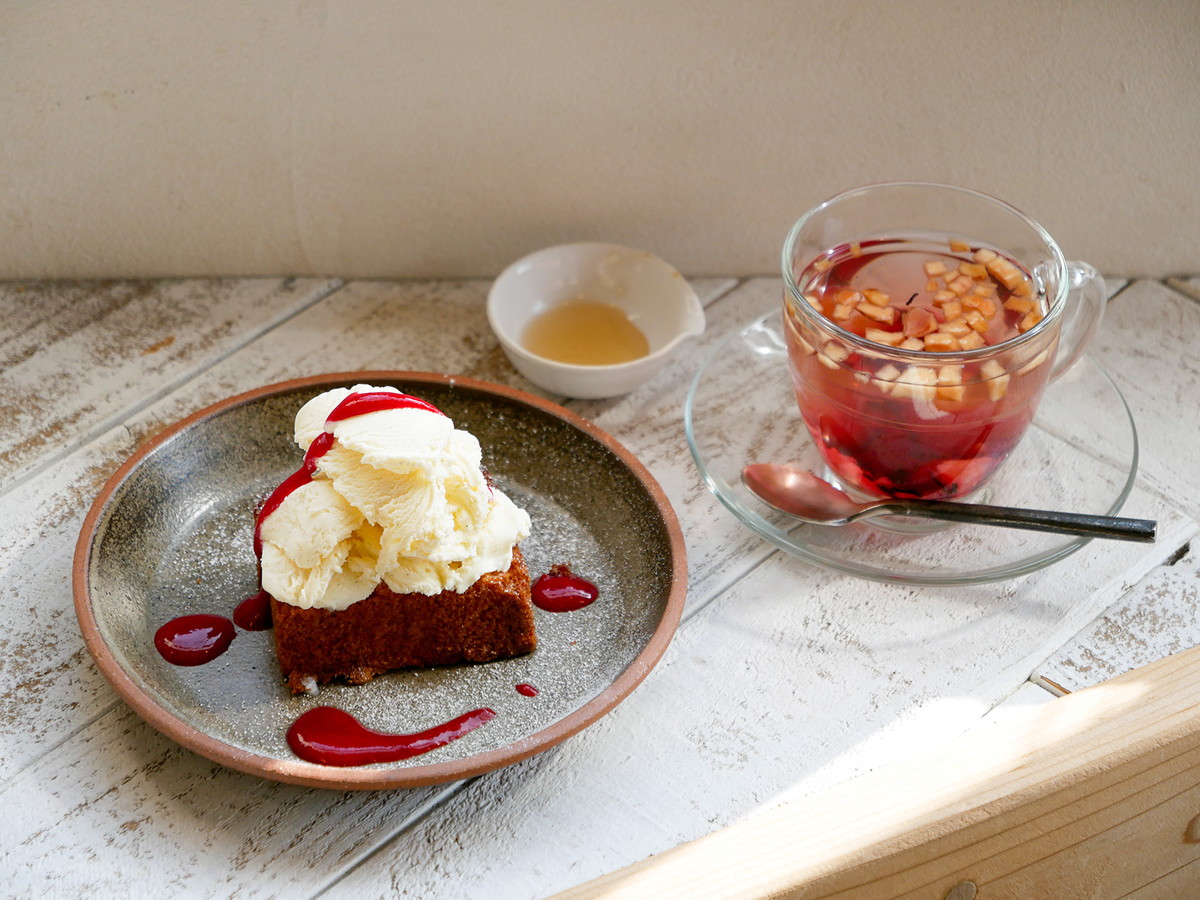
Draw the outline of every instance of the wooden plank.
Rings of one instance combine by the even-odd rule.
[[[228,897],[243,894],[290,897],[311,893],[315,886],[372,852],[378,844],[455,786],[384,792],[315,790],[258,779],[213,764],[159,735],[121,703],[0,788],[6,814],[0,818],[0,864],[17,896],[142,896],[149,888],[158,896]]]
[[[1103,325],[1089,354],[1099,361],[1119,385],[1136,421],[1142,453],[1140,474],[1147,486],[1170,498],[1195,518],[1200,515],[1200,400],[1200,361],[1195,352],[1195,336],[1200,333],[1200,304],[1157,281],[1145,280],[1131,283],[1109,303]]]
[[[1070,691],[1075,691],[1124,673],[1153,661],[1200,644],[1200,626],[1195,612],[1200,606],[1200,542],[1193,540],[1181,552],[1137,584],[1101,615],[1039,666],[1036,675]]]
[[[1193,357],[1193,336],[1200,331],[1200,303],[1156,282],[1136,282],[1111,304],[1096,352],[1108,361],[1115,377],[1119,377],[1137,421],[1144,452],[1142,467],[1146,484],[1191,511],[1200,503],[1200,448],[1197,444],[1200,424],[1200,368]],[[1176,548],[1165,565],[1133,587],[1099,618],[1038,667],[1037,676],[1068,691],[1077,690],[1200,643],[1195,614],[1200,586],[1200,563],[1194,539]],[[1171,279],[1170,287],[1185,290],[1200,284],[1200,280]],[[1169,361],[1166,366],[1146,365],[1151,356]]]
[[[16,482],[34,467],[59,458],[88,436],[109,428],[130,410],[140,407],[335,289],[340,282],[316,279],[230,279],[205,281],[0,284],[0,414],[5,422],[6,440],[0,450],[0,490]]]
[[[675,897],[742,898],[793,895],[809,898],[985,898],[1072,897],[1114,900],[1142,890],[1146,897],[1189,896],[1161,891],[1187,884],[1200,869],[1200,844],[1196,813],[1200,800],[1200,650],[1191,650],[1011,719],[1003,734],[980,728],[936,752],[875,771],[804,802],[777,807],[715,834],[557,895],[557,900]]]

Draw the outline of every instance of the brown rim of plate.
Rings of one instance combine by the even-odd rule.
[[[203,757],[242,772],[288,783],[332,789],[369,789],[418,787],[473,777],[523,760],[562,742],[608,713],[637,687],[663,655],[680,621],[687,588],[686,548],[679,521],[664,492],[645,466],[612,436],[580,416],[548,400],[514,388],[458,376],[406,371],[366,371],[321,374],[275,383],[222,400],[193,413],[147,440],[108,479],[86,515],[76,546],[72,567],[74,606],[86,647],[105,677],[129,706],[158,731]],[[502,398],[536,408],[587,434],[614,454],[637,478],[653,501],[669,535],[671,558],[671,586],[662,617],[644,648],[619,676],[596,696],[547,727],[511,745],[449,762],[395,769],[327,767],[299,760],[279,760],[235,748],[184,722],[160,707],[121,667],[100,634],[92,606],[87,577],[97,525],[116,490],[143,459],[176,434],[217,413],[278,393],[326,385],[330,388],[374,381],[393,381],[465,389]]]

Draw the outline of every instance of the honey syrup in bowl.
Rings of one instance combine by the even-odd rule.
[[[488,323],[513,366],[534,385],[562,396],[584,399],[612,398],[637,389],[654,377],[683,341],[704,332],[705,318],[700,300],[686,279],[663,259],[643,250],[606,243],[573,243],[546,248],[514,262],[501,273],[489,291],[487,305]]]
[[[549,308],[531,321],[523,333],[521,343],[529,352],[554,361],[577,365],[612,365],[630,361],[649,355],[649,343],[645,335],[630,319],[626,313],[614,305],[580,296]]]

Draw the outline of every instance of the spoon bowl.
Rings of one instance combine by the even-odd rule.
[[[748,490],[769,506],[805,522],[829,526],[840,526],[880,515],[895,515],[1007,527],[1088,537],[1150,542],[1155,540],[1157,525],[1156,521],[1055,511],[1024,509],[977,504],[900,498],[885,498],[868,502],[857,501],[836,487],[803,468],[786,464],[754,463],[743,468],[742,480]]]

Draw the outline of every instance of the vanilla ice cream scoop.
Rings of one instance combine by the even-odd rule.
[[[302,608],[342,609],[370,595],[381,581],[397,593],[437,594],[445,590],[463,592],[486,572],[508,570],[514,546],[530,532],[530,517],[488,481],[481,467],[480,442],[431,405],[394,389],[359,385],[327,391],[301,407],[295,421],[295,441],[306,453],[305,466],[266,501],[259,525],[263,587],[277,600]]]

